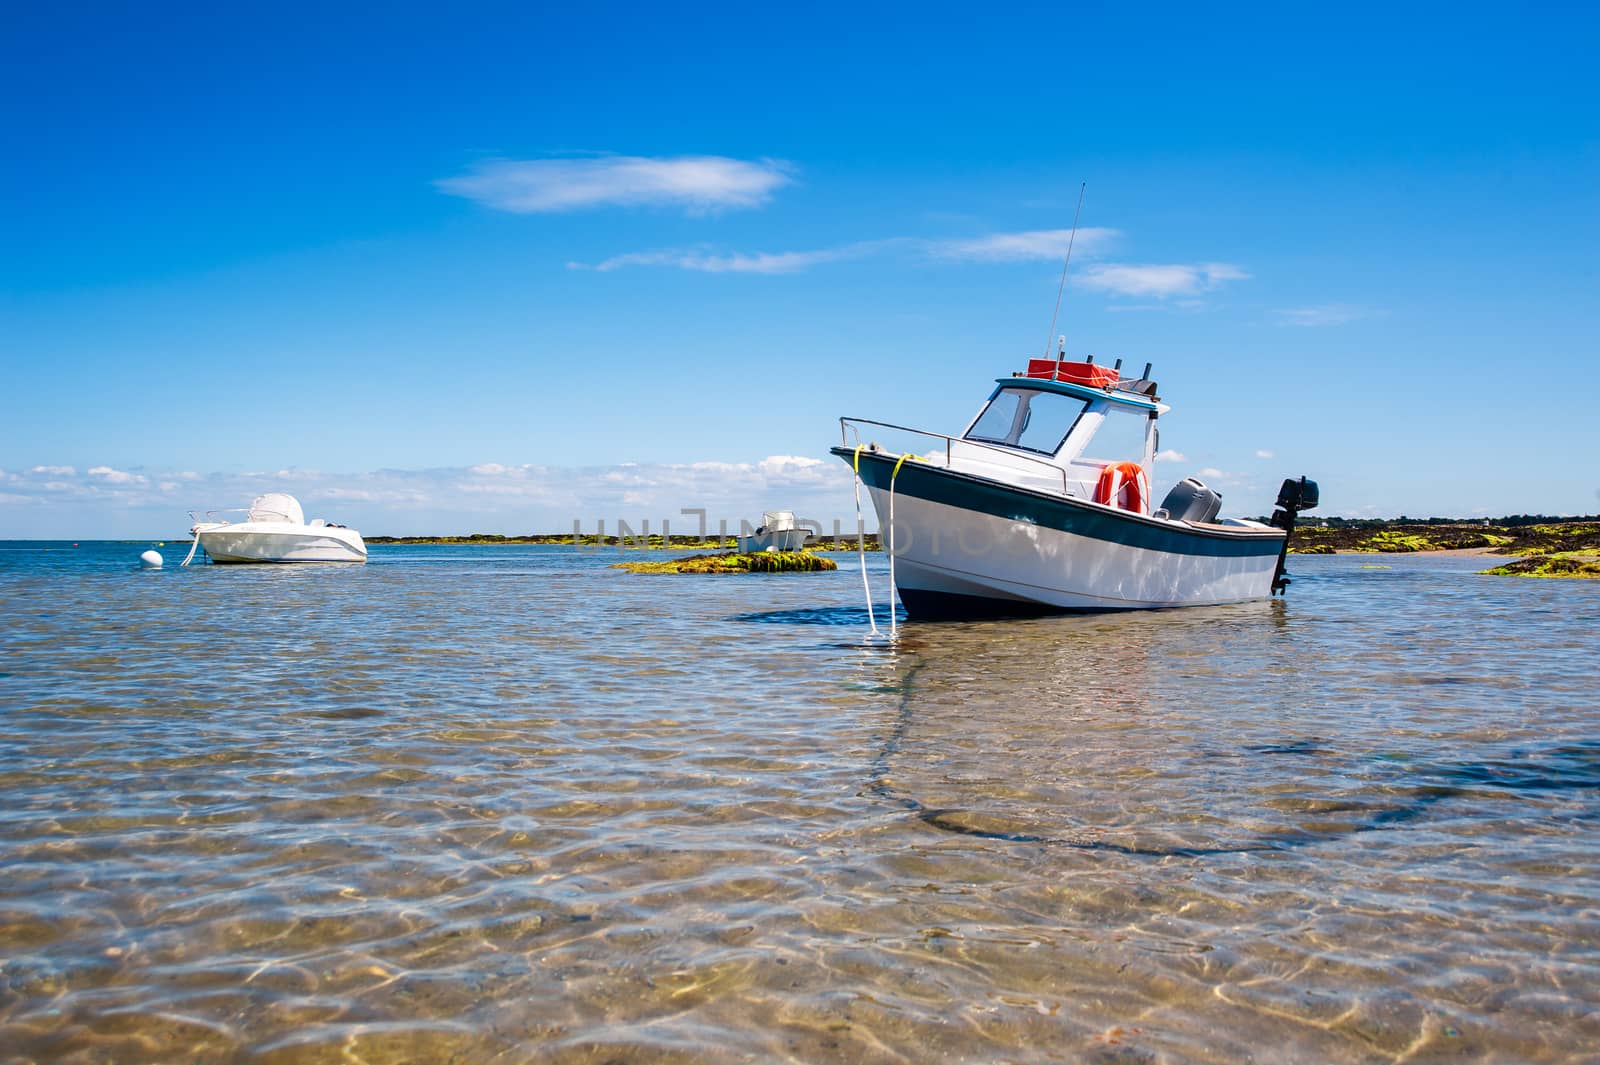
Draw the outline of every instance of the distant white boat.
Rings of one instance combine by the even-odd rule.
[[[319,518],[306,523],[301,505],[293,496],[283,493],[267,493],[255,498],[246,511],[208,511],[203,519],[190,511],[195,545],[216,563],[366,562],[366,545],[357,531]],[[217,515],[238,512],[247,514],[243,521],[222,521]]]
[[[787,511],[763,512],[762,523],[752,535],[742,535],[738,537],[738,549],[742,554],[767,551],[795,551],[803,549],[810,530],[797,523],[794,513]]]

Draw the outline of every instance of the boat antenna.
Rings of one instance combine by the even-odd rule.
[[[1074,216],[1073,223],[1060,281],[1057,298],[1049,331],[1047,335],[1044,356],[1045,360],[1050,357],[1050,340],[1055,333],[1063,293],[1077,228],[1087,182],[1080,184],[1080,191]]]

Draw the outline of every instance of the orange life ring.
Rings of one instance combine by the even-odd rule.
[[[1146,513],[1150,497],[1147,477],[1141,464],[1132,462],[1109,463],[1103,468],[1096,485],[1093,498],[1095,502],[1142,514]]]

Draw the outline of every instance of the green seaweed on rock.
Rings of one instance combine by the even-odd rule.
[[[790,552],[727,553],[691,556],[668,560],[613,563],[612,567],[635,573],[656,574],[714,574],[739,573],[815,572],[837,570],[837,562],[805,551]]]
[[[1578,557],[1559,555],[1546,555],[1520,559],[1481,572],[1487,575],[1504,575],[1541,578],[1600,579],[1600,564],[1591,557]]]

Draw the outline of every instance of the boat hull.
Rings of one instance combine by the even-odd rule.
[[[292,527],[285,529],[264,528],[268,523],[242,523],[216,529],[200,529],[195,534],[201,547],[212,562],[221,564],[270,563],[365,562],[367,555],[364,543],[353,530],[324,527]]]
[[[897,588],[908,615],[923,617],[1136,610],[1234,603],[1268,597],[1284,535],[1279,530],[1202,528],[1154,519],[1064,496],[1017,487],[938,466],[907,461],[894,479],[893,540]],[[877,512],[886,550],[890,548],[890,478],[897,456],[861,453],[858,469]],[[853,448],[834,450],[845,461],[855,461]]]

